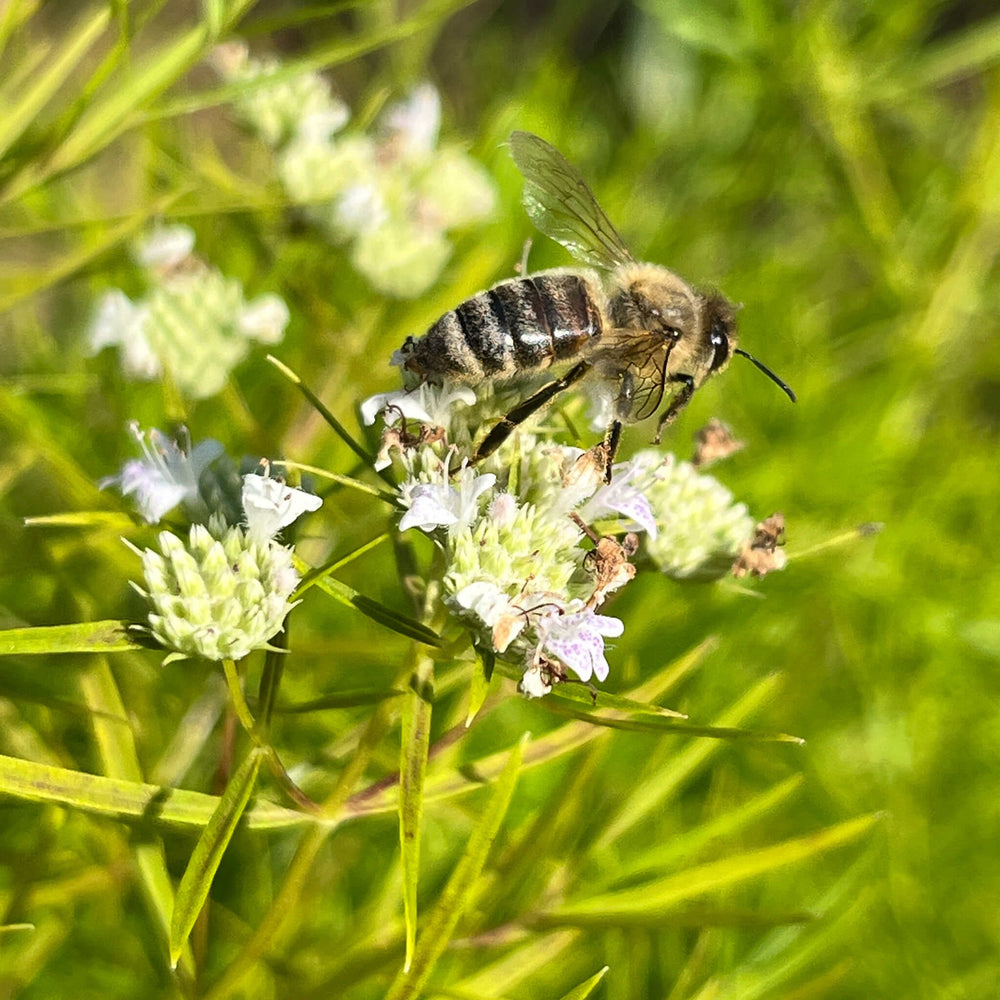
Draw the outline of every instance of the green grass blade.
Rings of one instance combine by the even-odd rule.
[[[399,827],[402,861],[405,934],[405,952],[404,971],[409,971],[416,942],[417,920],[417,890],[419,873],[420,839],[424,787],[429,746],[433,694],[432,661],[422,656],[411,678],[410,689],[404,701],[401,725]]]
[[[386,996],[386,1000],[411,1000],[420,993],[449,941],[465,909],[475,894],[478,880],[511,800],[521,767],[525,737],[512,751],[461,857],[439,897],[418,940],[408,972],[401,969]]]
[[[596,896],[555,908],[542,915],[542,922],[547,925],[604,926],[610,924],[651,927],[659,926],[665,918],[671,918],[680,904],[708,893],[735,885],[855,841],[867,834],[881,817],[876,814],[859,817],[800,838],[788,840],[759,850],[731,856],[672,875],[653,883]]]
[[[133,733],[120,692],[105,657],[95,657],[91,669],[81,675],[80,686],[92,715],[92,723],[105,772],[108,777],[140,783],[143,776]],[[168,941],[171,913],[174,908],[175,900],[162,843],[157,837],[134,845],[136,864],[144,894],[164,943]],[[187,975],[194,975],[194,960],[190,948],[185,947],[181,955],[181,966]]]
[[[16,104],[6,106],[4,115],[0,119],[0,158],[32,123],[45,105],[64,88],[67,79],[94,42],[107,26],[109,21],[109,10],[106,6],[97,10],[86,23],[75,27],[66,34],[62,50],[47,60],[44,71],[34,75],[31,84],[25,88]]]
[[[121,652],[149,648],[136,641],[134,627],[127,621],[106,620],[102,621],[62,625],[19,628],[0,631],[0,655],[31,655],[65,653]]]
[[[231,777],[214,813],[198,840],[178,888],[170,929],[170,965],[175,968],[208,895],[215,873],[243,815],[255,785],[258,772],[266,750],[260,747],[253,747],[240,767]]]
[[[0,794],[27,801],[44,802],[124,821],[199,830],[208,823],[218,806],[218,797],[199,792],[104,777],[0,755]],[[266,830],[295,828],[320,822],[316,817],[267,803],[255,804],[245,815],[248,829]],[[322,822],[335,827],[340,821],[328,818]]]
[[[684,781],[707,763],[723,744],[717,741],[699,741],[675,756],[668,767],[659,771],[656,783],[634,782],[631,794],[621,807],[616,817],[608,823],[594,845],[594,850],[600,851],[609,848],[623,834],[659,808],[672,796]],[[729,729],[737,726],[763,706],[772,700],[781,681],[779,675],[772,675],[762,680],[714,721],[716,728]]]
[[[172,204],[186,192],[175,192],[145,209],[133,214],[117,225],[102,229],[97,238],[81,248],[74,249],[61,258],[50,263],[35,275],[18,279],[6,276],[0,289],[0,313],[52,286],[86,267],[107,251],[132,235],[151,219],[167,212]]]
[[[469,687],[468,704],[465,723],[466,727],[470,726],[472,722],[482,707],[488,695],[490,688],[495,666],[495,657],[491,648],[482,648],[476,647],[477,658],[472,667],[472,672]]]
[[[560,1000],[586,1000],[592,993],[604,978],[609,970],[609,966],[605,966],[595,974],[564,995]]]

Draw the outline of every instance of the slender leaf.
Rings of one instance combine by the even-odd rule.
[[[560,1000],[586,1000],[592,993],[604,978],[609,970],[609,966],[605,966],[595,974],[564,995]]]
[[[673,757],[668,767],[658,768],[656,782],[632,782],[630,794],[620,806],[617,816],[607,823],[593,847],[596,852],[613,846],[621,835],[662,806],[690,776],[707,763],[719,750],[721,742],[705,740],[687,747]],[[728,729],[737,726],[762,706],[772,700],[781,681],[780,676],[772,675],[763,679],[713,722],[717,728]]]
[[[240,767],[231,777],[214,813],[199,839],[192,854],[177,891],[170,931],[170,956],[172,968],[176,966],[195,922],[208,896],[212,881],[249,801],[265,751],[262,747],[253,747]]]
[[[495,665],[495,657],[491,648],[476,648],[477,658],[472,668],[465,725],[469,727],[482,707],[489,693]]]
[[[856,818],[797,839],[793,839],[755,851],[729,856],[717,861],[683,871],[649,884],[594,896],[554,908],[540,915],[542,925],[605,926],[612,924],[653,927],[660,925],[663,919],[672,917],[680,904],[707,893],[741,883],[784,866],[800,862],[822,852],[846,845],[864,836],[882,818],[877,813]]]
[[[429,745],[433,692],[432,661],[425,657],[421,657],[411,678],[410,690],[404,700],[401,727],[399,822],[404,895],[405,951],[404,970],[409,971],[416,941],[417,917],[417,891],[419,872],[420,836],[423,807],[423,795]]]
[[[105,6],[97,9],[86,23],[73,26],[72,30],[65,33],[62,51],[47,59],[44,70],[34,75],[29,85],[20,92],[18,102],[12,105],[5,102],[4,114],[0,120],[0,158],[36,118],[41,109],[61,90],[69,76],[96,39],[107,26],[109,19],[109,9]]]
[[[92,657],[92,668],[81,675],[80,685],[92,714],[92,723],[107,777],[138,782],[142,780],[142,771],[132,729],[116,682],[108,666],[106,657]],[[163,845],[159,838],[152,837],[134,845],[135,859],[145,897],[164,942],[168,942],[171,913],[175,903],[173,888],[168,872]],[[185,947],[181,956],[181,966],[189,976],[194,974],[194,959],[190,949]]]
[[[301,714],[325,710],[347,708],[376,703],[399,697],[407,692],[399,689],[391,688],[389,689],[354,689],[338,692],[333,692],[308,701],[282,704],[275,709],[276,714]]]
[[[195,829],[201,829],[208,823],[220,803],[218,797],[192,791],[104,777],[0,755],[0,794],[29,801],[43,802],[121,820]],[[315,817],[268,803],[257,804],[246,813],[246,824],[251,830],[284,829],[317,824],[336,826],[340,820],[328,817],[321,822]]]
[[[149,648],[136,641],[134,626],[124,621],[106,620],[95,622],[22,628],[0,631],[0,655],[31,655],[61,653],[119,652]]]
[[[314,585],[343,604],[354,608],[378,623],[399,634],[430,646],[442,646],[442,640],[439,635],[420,622],[393,610],[377,601],[362,594],[338,580],[326,576],[317,579]]]
[[[419,938],[408,970],[401,970],[388,991],[386,1000],[410,1000],[420,993],[451,938],[457,924],[475,893],[476,885],[513,795],[523,758],[524,738],[512,751],[461,857],[439,897]]]

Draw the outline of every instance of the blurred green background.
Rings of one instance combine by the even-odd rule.
[[[616,997],[988,997],[1000,994],[1000,912],[998,660],[1000,653],[997,451],[1000,422],[1000,17],[989,2],[704,0],[626,2],[172,3],[49,4],[10,0],[0,14],[0,412],[0,625],[11,627],[141,615],[127,582],[138,570],[115,530],[25,527],[24,517],[119,506],[94,485],[131,454],[126,421],[162,426],[182,416],[195,438],[218,437],[234,455],[285,455],[347,473],[356,466],[348,450],[256,350],[220,396],[183,409],[156,385],[127,382],[110,351],[90,358],[84,336],[97,295],[111,286],[138,292],[127,245],[156,219],[185,222],[196,231],[198,252],[254,294],[278,292],[291,308],[291,324],[278,353],[352,429],[358,399],[397,386],[388,354],[463,298],[511,273],[532,230],[519,204],[520,181],[501,143],[514,127],[542,134],[578,166],[639,257],[663,263],[741,303],[741,343],[796,388],[795,408],[749,365],[737,363],[698,393],[666,444],[686,456],[694,429],[718,415],[750,444],[717,474],[757,516],[785,512],[790,565],[745,596],[734,589],[641,578],[613,607],[628,629],[612,656],[611,688],[622,691],[713,634],[719,645],[669,703],[706,723],[769,674],[781,677],[751,723],[806,738],[805,746],[697,741],[615,732],[594,752],[531,773],[520,788],[494,879],[465,932],[483,934],[532,909],[518,894],[551,878],[611,887],[651,845],[666,848],[722,811],[795,774],[804,778],[796,792],[713,852],[711,838],[665,866],[695,864],[876,812],[882,818],[861,841],[731,888],[666,920],[605,920],[564,944],[543,924],[527,922],[533,965],[505,938],[454,952],[435,983],[452,996],[558,997],[607,962],[603,996]],[[203,65],[216,40],[234,37],[298,70],[323,69],[362,125],[425,78],[441,89],[444,139],[463,144],[497,180],[499,205],[491,221],[459,231],[450,263],[429,292],[409,302],[374,294],[339,249],[290,211],[265,146],[233,120],[229,91]],[[202,996],[258,924],[292,850],[290,834],[236,843],[218,878],[219,902],[199,987],[172,981],[136,879],[133,849],[149,831],[9,798],[0,802],[3,922],[36,925],[0,936],[0,996]],[[292,934],[277,940],[264,974],[229,995],[383,995],[379,970],[399,961],[398,942],[379,940],[379,927],[400,924],[392,817],[350,824],[321,851]],[[101,773],[85,656],[0,659],[0,748],[3,754]],[[310,601],[294,624],[284,690],[290,702],[391,681],[403,657],[404,640],[337,606]],[[154,781],[185,712],[213,683],[208,667],[160,664],[154,653],[112,659],[146,779]],[[367,709],[288,716],[274,739],[285,759],[337,771]],[[330,496],[309,540],[323,559],[385,529],[385,509],[343,492]],[[471,813],[449,805],[426,809],[424,894],[433,901],[466,836]],[[542,705],[523,703],[505,681],[504,701],[467,740],[482,754],[555,724]],[[389,604],[404,606],[390,553],[376,553],[344,571],[347,582]],[[635,790],[660,788],[663,802],[611,844],[600,841],[618,800]],[[462,717],[460,694],[444,685],[434,736]],[[167,865],[178,878],[194,840],[166,832]],[[210,790],[215,735],[183,784]],[[569,263],[564,250],[535,235],[532,267]],[[373,775],[398,766],[392,734],[376,750]],[[625,452],[649,441],[645,424],[627,432]],[[681,777],[670,768],[692,751],[705,755]],[[876,538],[851,533],[868,521],[885,524]]]

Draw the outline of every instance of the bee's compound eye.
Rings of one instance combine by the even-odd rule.
[[[719,322],[713,322],[710,333],[710,343],[713,349],[713,355],[710,370],[715,371],[728,360],[730,351],[729,339],[725,329]]]

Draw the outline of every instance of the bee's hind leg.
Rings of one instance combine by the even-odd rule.
[[[584,376],[591,366],[589,361],[584,360],[577,364],[564,375],[545,384],[529,397],[518,404],[495,424],[477,449],[472,461],[477,462],[491,455],[510,435],[517,426],[543,407],[553,398]]]
[[[607,430],[603,444],[605,459],[605,468],[604,479],[605,483],[610,484],[612,479],[612,468],[620,442],[623,425],[621,419],[615,419]]]

